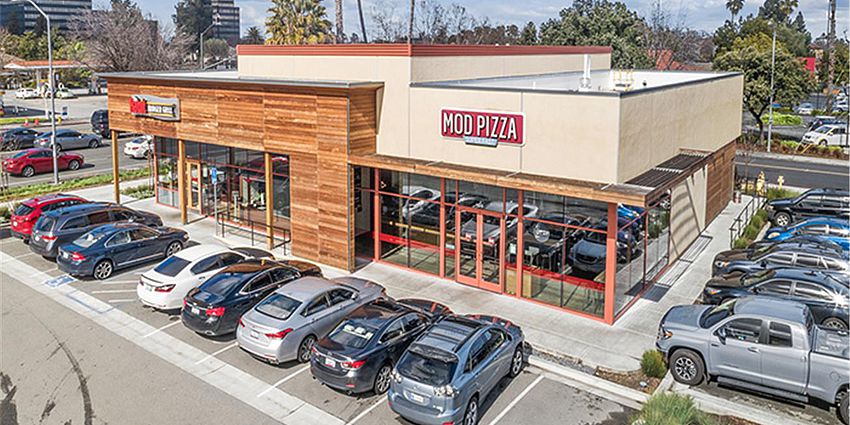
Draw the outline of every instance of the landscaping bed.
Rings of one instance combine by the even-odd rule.
[[[29,185],[13,187],[6,190],[0,193],[0,202],[6,202],[24,199],[39,195],[79,189],[110,184],[114,181],[112,173],[93,176],[76,178],[63,181],[56,185],[49,183],[38,183]],[[150,168],[141,168],[143,169],[122,170],[119,174],[120,181],[137,179],[150,176]]]
[[[595,375],[606,380],[649,394],[653,393],[660,383],[661,379],[646,376],[643,372],[639,370],[628,372],[617,372],[608,370],[598,369],[595,373]]]
[[[772,143],[771,152],[781,154],[810,157],[847,160],[850,159],[850,155],[845,148],[836,146],[823,146],[807,144],[803,144],[797,141],[785,140],[776,140]],[[747,142],[739,142],[738,145],[739,150],[744,151],[767,152],[766,144]]]

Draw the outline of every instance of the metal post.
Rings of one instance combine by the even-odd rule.
[[[775,64],[776,42],[776,24],[772,23],[773,27],[772,46],[771,71],[770,86],[770,93],[769,116],[768,131],[767,152],[771,152],[772,135],[773,115],[774,93],[774,70]]]

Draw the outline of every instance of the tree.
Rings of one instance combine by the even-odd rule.
[[[734,24],[737,16],[743,8],[745,1],[743,0],[726,0],[726,7],[730,12],[731,16],[731,20]]]
[[[259,27],[255,26],[249,27],[243,40],[241,41],[245,44],[262,44],[265,42],[265,38],[261,31]]]
[[[778,23],[790,23],[790,18],[792,11],[798,7],[798,0],[765,0],[763,4],[759,9],[758,16],[768,20],[772,20]]]
[[[735,41],[739,38],[745,38],[753,35],[762,34],[772,37],[773,29],[769,21],[765,18],[757,16],[749,16],[741,22],[740,28],[730,25],[729,20],[714,33],[714,43],[717,49],[718,54],[731,49]],[[782,44],[794,55],[799,57],[806,56],[810,56],[810,51],[809,46],[812,38],[808,32],[800,32],[793,24],[787,23],[778,23],[776,28],[777,36],[777,42]]]
[[[361,0],[357,0],[357,6],[360,24],[362,37],[362,42],[364,43],[368,43],[364,18],[362,4]]]
[[[656,68],[660,67],[665,70],[680,69],[675,65],[702,61],[703,44],[709,35],[687,28],[685,24],[686,15],[683,9],[679,10],[675,19],[672,12],[664,6],[662,1],[656,0],[652,4],[652,8],[648,20],[645,36],[649,54],[655,63]]]
[[[200,36],[201,32],[208,28],[213,22],[212,10],[210,0],[180,0],[175,6],[175,12],[172,18],[178,32],[191,38],[191,50],[196,52],[199,48]]]
[[[848,70],[850,70],[850,62],[848,62],[848,56],[850,56],[850,45],[844,40],[837,39],[834,46],[834,66],[831,68],[834,70],[832,82],[834,86],[847,86],[850,82],[848,78]],[[828,50],[824,50],[824,55],[818,63],[817,71],[819,81],[824,82],[825,87],[829,81],[830,61],[831,58]],[[822,45],[825,43],[819,43]]]
[[[770,100],[771,56],[771,38],[765,34],[755,34],[735,41],[731,49],[715,57],[713,65],[716,70],[741,72],[744,76],[744,85],[743,96],[744,106],[756,120],[759,128],[760,140],[763,140],[764,125],[762,121],[762,116],[769,106]],[[799,60],[787,50],[783,44],[777,41],[774,78],[774,100],[784,104],[795,104],[807,97],[812,85],[812,81]]]
[[[7,15],[4,18],[4,28],[10,33],[16,35],[21,35],[24,31],[23,22],[23,18],[21,14],[21,9],[17,8],[11,8],[7,11],[2,12]]]
[[[230,50],[229,46],[226,40],[222,39],[214,38],[204,40],[204,47],[205,57],[211,58],[214,63],[229,56]]]
[[[648,55],[644,35],[646,25],[640,17],[623,3],[606,0],[574,0],[571,7],[561,10],[559,19],[550,19],[541,25],[540,38],[542,44],[563,45],[594,45],[613,46],[612,66],[620,68],[646,68],[651,66],[652,62]]]
[[[536,25],[530,20],[523,28],[520,37],[519,43],[525,45],[533,45],[538,43],[538,38]]]
[[[326,9],[320,5],[320,0],[272,0],[272,5],[268,10],[270,15],[266,21],[267,32],[271,35],[265,43],[270,44],[307,44],[324,43],[332,40],[331,29],[331,22],[326,19]]]
[[[345,38],[343,18],[343,0],[335,0],[335,42],[340,43],[344,42]]]

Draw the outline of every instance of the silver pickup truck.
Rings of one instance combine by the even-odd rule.
[[[786,300],[755,296],[733,300],[717,306],[695,305],[675,306],[666,313],[659,326],[656,348],[665,356],[675,381],[689,385],[697,385],[708,379],[716,378],[720,383],[801,402],[819,399],[836,406],[839,418],[846,424],[848,420],[848,386],[850,382],[850,338],[847,332],[821,328],[815,325],[809,309],[802,303]]]

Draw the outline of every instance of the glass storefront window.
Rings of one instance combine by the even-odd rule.
[[[668,263],[669,259],[670,213],[670,199],[669,193],[657,201],[649,208],[647,216],[646,273],[648,279],[654,279]]]
[[[642,292],[648,283],[646,276],[646,212],[643,208],[623,205],[619,205],[617,211],[618,220],[617,247],[617,262],[615,314],[619,313],[624,307]]]
[[[157,184],[157,198],[160,203],[171,206],[178,206],[178,200],[177,191],[178,187],[177,164],[177,158],[162,155],[158,155],[156,160]]]
[[[380,239],[381,243],[381,260],[408,267],[409,254],[408,227],[403,212],[401,198],[390,195],[380,195],[381,217]]]
[[[372,190],[374,178],[373,169],[365,167],[353,167],[354,191],[355,236],[355,249],[356,255],[372,259],[375,255],[374,248],[374,238],[375,234],[374,223],[374,191]]]

